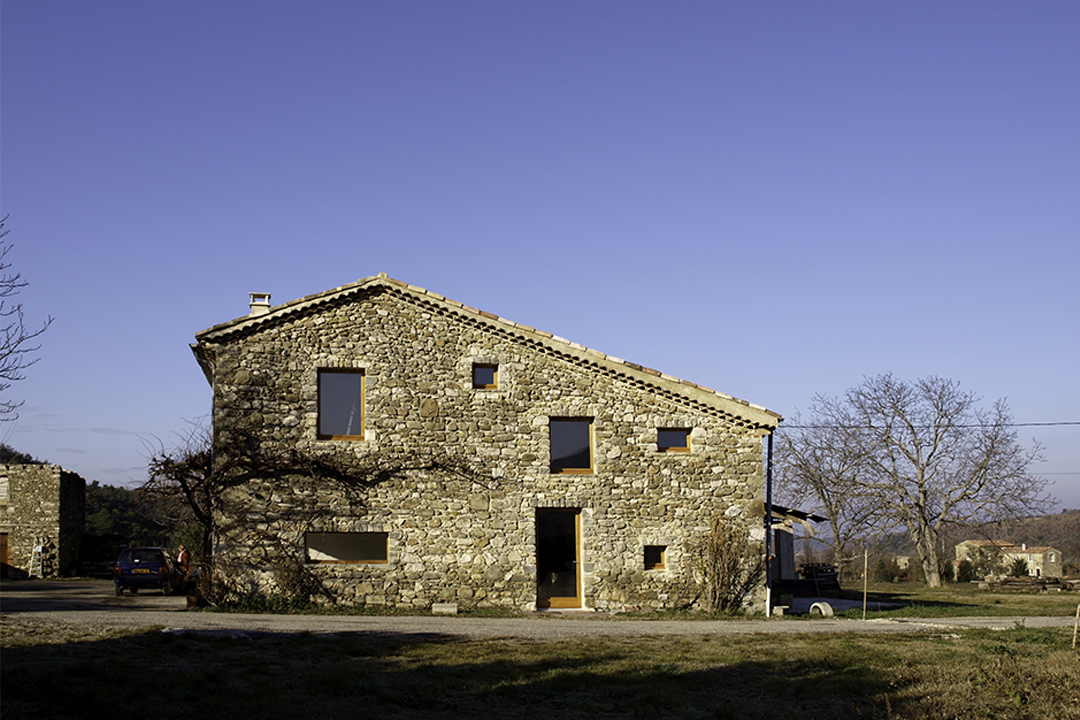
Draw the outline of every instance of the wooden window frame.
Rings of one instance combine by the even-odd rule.
[[[669,427],[665,428],[657,428],[657,448],[658,452],[676,453],[687,453],[691,451],[691,445],[690,438],[691,430],[688,428],[682,428],[678,427],[672,428]],[[685,446],[668,446],[660,444],[660,434],[666,432],[679,432],[685,434]]]
[[[351,368],[319,368],[317,372],[317,402],[316,435],[319,440],[338,440],[361,441],[365,439],[366,407],[366,375],[363,369]],[[322,424],[322,378],[324,374],[346,374],[359,375],[361,379],[360,386],[360,432],[356,434],[345,435],[325,434],[321,432]]]
[[[643,550],[644,570],[666,570],[667,550],[667,545],[644,545]],[[659,555],[659,559],[655,562],[650,562],[650,550]]]
[[[586,475],[595,474],[594,420],[592,417],[549,417],[549,473],[554,474],[572,474]],[[554,468],[554,458],[550,456],[551,446],[551,429],[554,424],[562,422],[583,422],[588,424],[588,445],[589,463],[587,468]]]
[[[487,389],[491,390],[499,388],[499,367],[497,363],[473,363],[472,368],[472,387],[475,389]],[[478,369],[490,369],[493,373],[493,382],[489,384],[485,383],[478,383],[476,373]]]
[[[389,533],[382,531],[374,531],[370,532],[304,532],[304,543],[305,563],[323,565],[389,565]],[[308,537],[312,535],[322,536],[329,535],[381,536],[384,553],[382,559],[334,560],[311,559],[311,545]]]

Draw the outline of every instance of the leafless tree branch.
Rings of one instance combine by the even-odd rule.
[[[14,382],[25,379],[23,371],[37,362],[39,358],[31,356],[41,348],[34,341],[46,331],[54,320],[49,316],[38,329],[30,329],[26,326],[22,303],[12,301],[29,283],[18,273],[9,272],[13,264],[6,258],[13,246],[1,241],[9,232],[3,228],[8,216],[4,216],[0,221],[0,396],[5,396]],[[4,397],[0,402],[0,422],[13,420],[18,417],[17,411],[23,402]]]

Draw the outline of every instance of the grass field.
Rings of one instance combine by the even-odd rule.
[[[1080,600],[1080,594],[1073,592],[1052,592],[1035,594],[981,591],[973,584],[949,584],[941,588],[928,588],[922,583],[874,583],[869,586],[868,600],[889,603],[903,603],[904,607],[896,610],[877,612],[868,612],[867,617],[927,617],[996,616],[1072,616]],[[845,590],[842,597],[862,601],[861,587]],[[862,617],[859,611],[848,611],[847,616]]]
[[[4,720],[149,716],[252,718],[551,718],[1027,718],[1041,720],[1080,718],[1080,655],[1071,649],[1072,629],[969,631],[935,637],[833,635],[599,639],[545,642],[378,635],[216,637],[148,631],[133,633],[94,628],[42,626],[5,616],[0,671],[0,713]]]

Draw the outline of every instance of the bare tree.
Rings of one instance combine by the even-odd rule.
[[[19,273],[10,273],[11,263],[5,258],[13,246],[1,241],[9,232],[3,228],[9,216],[4,216],[0,221],[0,325],[0,394],[6,393],[13,383],[25,378],[23,371],[38,361],[32,354],[41,348],[33,342],[52,324],[53,318],[48,317],[37,330],[26,328],[22,304],[12,300],[28,284]],[[23,403],[7,398],[0,401],[0,422],[13,420],[18,417],[17,410]]]
[[[199,581],[204,598],[217,603],[226,591],[216,578],[217,564],[213,544],[234,535],[239,526],[246,535],[252,528],[238,520],[237,507],[226,507],[229,490],[247,487],[246,496],[260,503],[269,501],[252,486],[269,479],[292,478],[295,483],[310,483],[311,488],[330,483],[353,501],[362,504],[373,486],[414,472],[437,473],[473,482],[479,478],[475,470],[462,460],[437,450],[427,455],[416,455],[408,465],[375,459],[361,460],[334,452],[320,453],[294,448],[266,448],[250,422],[243,422],[227,432],[218,432],[216,446],[212,441],[212,430],[196,421],[175,447],[168,449],[160,444],[150,449],[147,481],[142,485],[148,516],[172,530],[196,527],[201,533],[201,548],[195,548],[208,571]],[[280,586],[305,597],[318,592],[333,601],[332,593],[318,585],[314,577],[290,555],[279,536],[262,530],[258,540],[266,554],[268,567],[274,570]],[[308,524],[311,515],[310,508],[275,509],[282,523]]]
[[[209,430],[204,425],[192,424],[189,431],[175,448],[167,449],[159,445],[150,458],[148,465],[148,479],[143,486],[143,510],[151,519],[173,531],[195,523],[202,529],[201,547],[193,547],[198,557],[209,558],[213,528],[213,499],[218,490],[216,486],[218,478],[214,476]]]
[[[841,567],[861,554],[860,543],[872,534],[881,534],[889,525],[887,507],[879,493],[872,492],[860,482],[867,460],[861,448],[848,444],[840,429],[830,426],[807,425],[796,415],[788,427],[781,426],[777,435],[777,452],[774,466],[777,480],[777,496],[780,503],[801,509],[816,512],[826,517],[829,524],[829,532],[817,538],[832,550],[835,563]]]
[[[956,381],[932,377],[906,384],[889,374],[868,378],[838,399],[816,396],[813,407],[813,426],[834,431],[848,453],[860,458],[853,482],[858,491],[878,500],[887,521],[905,529],[920,558],[928,587],[940,587],[939,530],[947,524],[971,525],[1044,512],[1052,502],[1044,495],[1046,480],[1028,474],[1030,465],[1041,458],[1041,447],[1036,443],[1026,449],[1020,446],[1006,402],[999,400],[987,411],[978,406],[980,399],[970,392],[962,391]],[[830,471],[826,464],[819,473],[824,477]]]

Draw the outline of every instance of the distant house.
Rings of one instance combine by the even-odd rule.
[[[1016,560],[1021,559],[1027,563],[1029,577],[1063,577],[1063,561],[1061,551],[1055,548],[1044,546],[1029,546],[1025,543],[1017,545],[1009,541],[999,540],[968,540],[957,544],[955,550],[956,563],[966,560],[976,562],[981,555],[989,554],[998,556],[1002,567],[1008,570]]]
[[[4,577],[46,577],[67,576],[75,571],[84,527],[85,511],[85,481],[78,475],[56,465],[38,464],[0,464],[0,566]]]
[[[757,544],[764,542],[762,439],[776,428],[781,416],[761,407],[447,299],[439,294],[380,275],[271,308],[268,294],[251,294],[250,314],[198,333],[192,348],[213,389],[213,442],[217,466],[234,467],[252,452],[267,459],[241,469],[216,505],[215,567],[236,593],[274,593],[314,581],[313,596],[343,604],[424,608],[440,602],[475,607],[614,609],[693,606],[701,597],[696,546],[708,532],[711,517],[721,516]],[[345,472],[323,472],[328,464]]]

